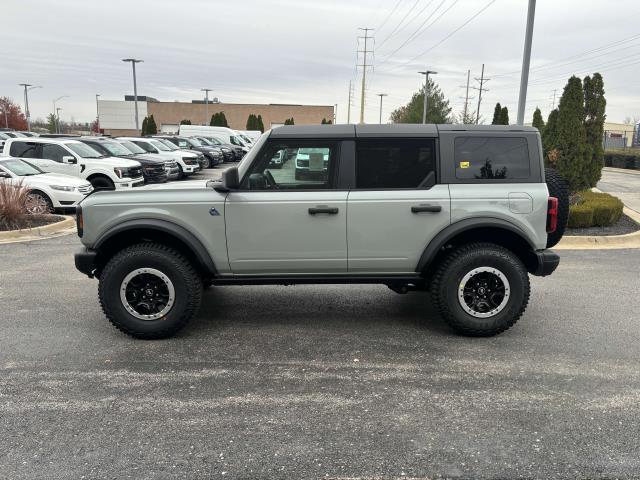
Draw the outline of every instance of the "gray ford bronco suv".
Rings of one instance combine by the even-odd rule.
[[[464,335],[491,336],[510,328],[524,312],[530,296],[529,274],[543,276],[551,274],[560,262],[557,254],[548,249],[560,240],[566,224],[568,205],[566,186],[553,170],[545,171],[539,133],[535,128],[510,126],[400,125],[347,125],[281,126],[265,133],[238,166],[224,171],[222,180],[153,189],[92,193],[77,209],[77,226],[84,248],[74,256],[78,270],[99,280],[99,298],[106,317],[125,334],[146,339],[166,337],[177,333],[198,312],[203,288],[220,285],[378,283],[402,294],[414,289],[429,291],[438,310],[451,327]],[[284,160],[275,168],[272,159],[276,157]]]

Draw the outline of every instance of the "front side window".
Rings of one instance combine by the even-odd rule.
[[[135,154],[141,154],[146,153],[144,152],[146,151],[136,144],[130,141],[124,140],[117,141],[132,153]]]
[[[490,137],[471,136],[456,138],[454,144],[454,155],[456,178],[464,180],[479,179],[495,180],[512,179],[527,179],[530,175],[530,166],[527,139],[523,137]]]
[[[61,163],[64,156],[72,156],[69,152],[59,145],[55,144],[42,144],[42,158],[50,160]]]
[[[160,138],[157,140],[161,142],[171,151],[175,151],[180,149],[171,141],[167,139]]]
[[[134,144],[137,145],[149,153],[159,153],[159,150],[155,148],[155,146],[150,144],[150,143],[143,141],[133,141]]]
[[[364,189],[408,189],[431,186],[435,181],[435,143],[433,139],[359,139],[357,143],[356,174],[356,187]]]
[[[105,150],[109,155],[114,156],[127,156],[132,155],[130,151],[122,145],[116,142],[100,142],[96,144],[99,147],[95,149],[97,149],[101,146],[103,150]]]
[[[272,142],[263,149],[243,179],[242,188],[249,190],[290,190],[313,189],[330,189],[332,185],[333,172],[337,161],[337,150],[335,142],[307,143],[285,142]]]
[[[151,140],[150,143],[159,150],[162,151],[170,151],[168,147],[161,142],[157,140]]]
[[[33,158],[38,158],[37,152],[38,148],[38,143],[30,142],[15,141],[11,144],[10,151],[10,155],[14,157]]]

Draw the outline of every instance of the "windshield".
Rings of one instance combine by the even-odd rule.
[[[118,143],[120,144],[130,151],[131,153],[136,154],[142,154],[146,153],[145,150],[140,147],[132,142],[124,140],[119,140]]]
[[[188,138],[187,140],[192,146],[201,147],[202,145],[202,143],[198,140],[196,138],[190,137],[192,138]]]
[[[197,137],[197,140],[202,144],[206,146],[210,146],[215,145],[211,141],[203,137]]]
[[[240,134],[241,139],[247,144],[251,144],[252,142],[252,140],[245,135],[244,134]]]
[[[79,143],[66,143],[65,145],[71,150],[82,158],[103,158],[104,156],[102,154],[85,144],[77,142]]]
[[[240,137],[232,135],[230,135],[230,142],[235,145],[241,146],[245,146],[245,145]]]
[[[170,149],[163,143],[157,140],[150,140],[149,143],[161,151],[170,151]]]
[[[179,147],[177,146],[169,140],[160,138],[158,140],[161,142],[165,145],[166,145],[169,150],[174,151],[179,150]]]
[[[27,176],[38,175],[44,173],[43,171],[36,167],[24,161],[19,159],[13,160],[8,160],[0,162],[0,165],[16,175],[21,176]]]
[[[122,145],[116,142],[101,142],[99,143],[111,156],[128,156],[133,154],[129,150]]]

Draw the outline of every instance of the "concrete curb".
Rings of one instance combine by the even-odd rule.
[[[614,173],[620,173],[636,175],[640,175],[640,170],[636,170],[620,168],[612,167],[604,167],[603,170]]]
[[[556,246],[552,247],[554,250],[585,249],[617,249],[640,248],[640,230],[635,232],[623,235],[607,236],[564,236]],[[624,207],[623,212],[635,221],[640,224],[640,214],[634,210]]]
[[[75,218],[67,216],[64,220],[44,226],[38,227],[4,232],[0,232],[0,244],[16,243],[21,242],[26,242],[45,239],[65,235],[71,234],[76,232]]]

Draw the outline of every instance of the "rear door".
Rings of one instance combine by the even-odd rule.
[[[421,138],[372,138],[357,138],[356,147],[355,189],[349,193],[348,202],[347,236],[348,240],[348,271],[355,273],[414,273],[423,251],[433,237],[450,223],[450,202],[448,185],[438,184],[436,139],[427,137]]]
[[[240,190],[228,193],[225,208],[227,243],[230,268],[234,274],[314,274],[347,273],[347,244],[346,237],[347,199],[348,191],[335,188],[340,142],[329,139],[320,139],[311,141],[271,139],[265,145],[243,178]],[[272,158],[283,158],[286,152],[293,152],[287,163],[275,165]],[[302,177],[296,166],[308,166]]]

